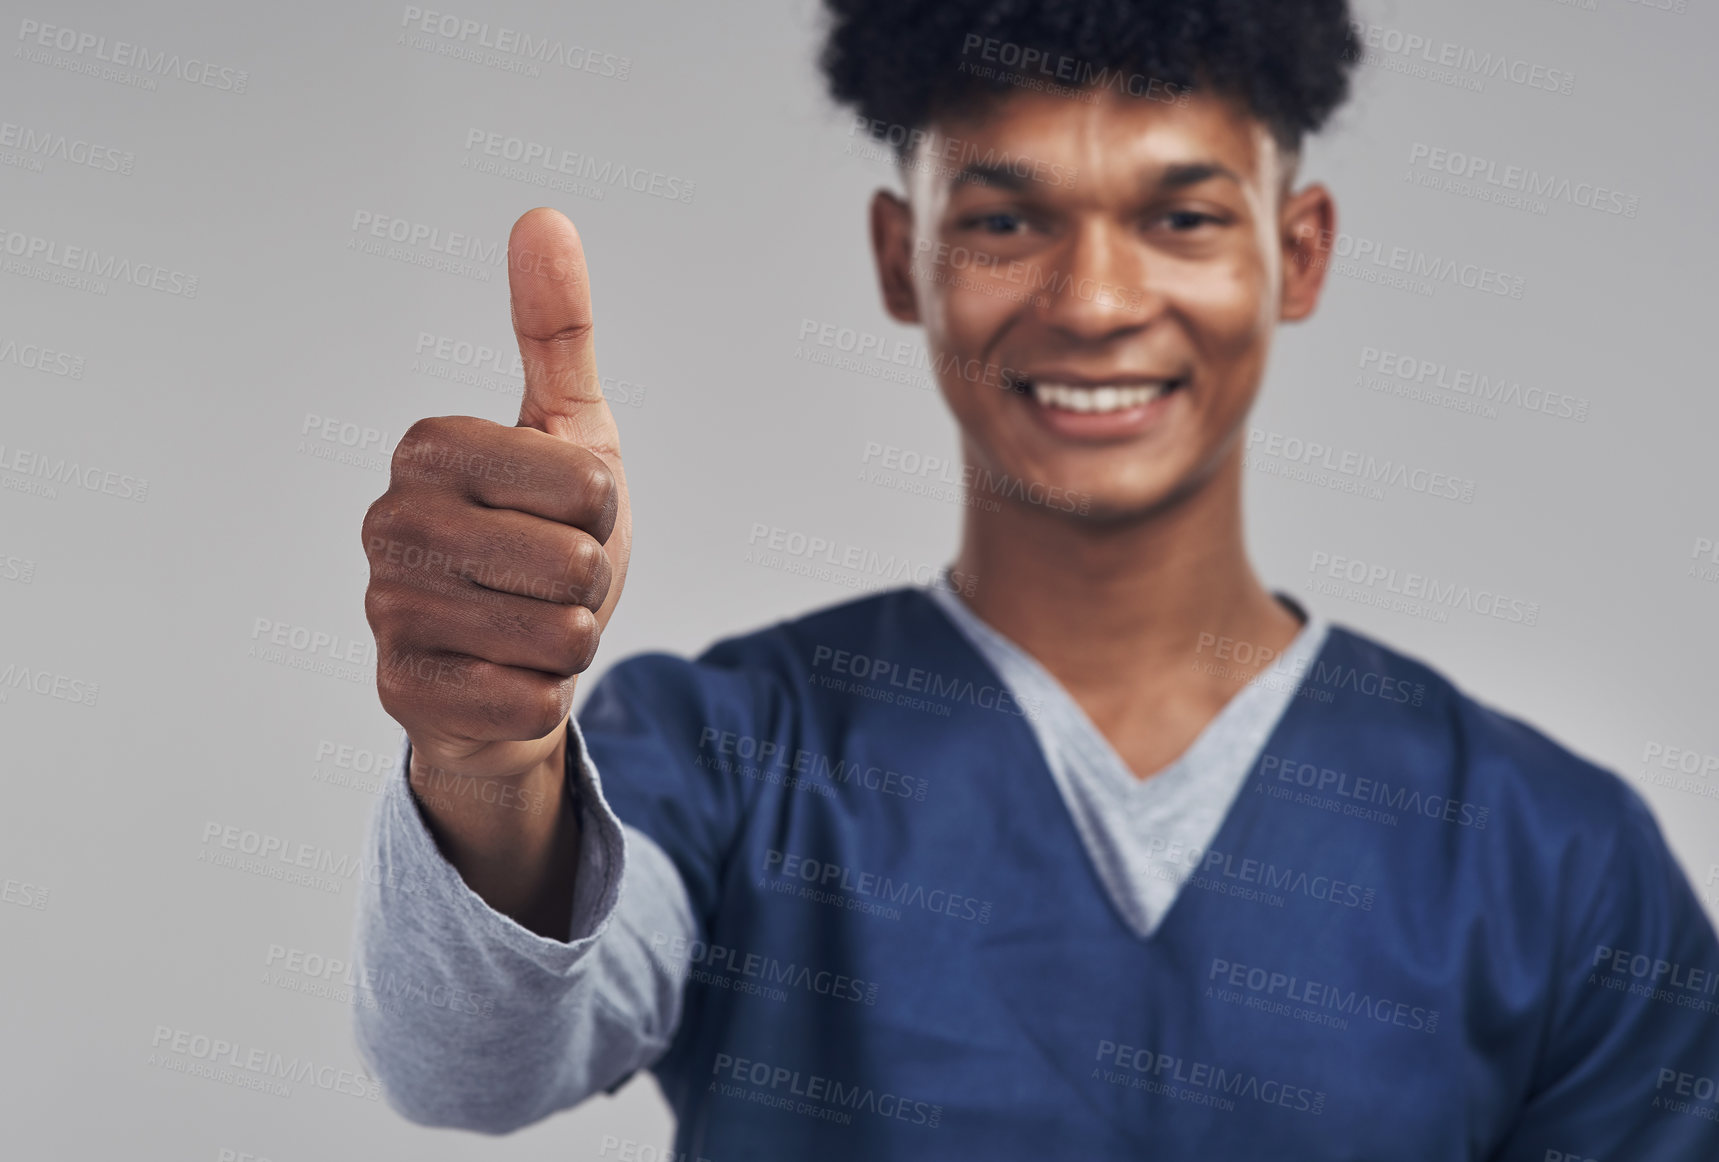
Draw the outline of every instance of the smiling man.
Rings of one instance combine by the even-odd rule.
[[[1298,146],[1342,102],[1355,46],[1342,2],[840,2],[823,60],[834,93],[899,152],[905,191],[874,196],[870,232],[886,309],[924,330],[975,492],[956,559],[935,584],[872,595],[717,643],[694,661],[655,653],[615,664],[573,722],[567,711],[626,578],[632,527],[617,431],[597,385],[589,279],[575,231],[553,210],[527,213],[510,238],[510,283],[527,384],[518,427],[453,416],[419,422],[398,447],[391,484],[364,521],[382,700],[406,731],[404,761],[373,822],[378,875],[360,905],[359,955],[383,1002],[357,1009],[360,1046],[395,1107],[419,1122],[504,1133],[651,1070],[679,1117],[676,1157],[712,1159],[1699,1159],[1719,1156],[1716,937],[1642,801],[1616,777],[1464,694],[1436,671],[1271,592],[1247,560],[1242,525],[1242,438],[1277,326],[1315,311],[1336,214],[1327,189],[1296,184]]]

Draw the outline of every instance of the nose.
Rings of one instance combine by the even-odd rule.
[[[1035,299],[1036,313],[1042,322],[1078,341],[1101,342],[1148,326],[1164,309],[1163,297],[1148,287],[1148,271],[1140,242],[1123,226],[1109,221],[1084,222],[1051,259],[1051,266],[1036,272],[1040,290]]]

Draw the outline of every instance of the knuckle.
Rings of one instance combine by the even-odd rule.
[[[562,639],[568,665],[567,673],[574,674],[582,672],[589,667],[595,656],[601,633],[595,613],[584,605],[566,606],[566,629]]]
[[[586,477],[583,483],[583,493],[599,512],[605,512],[616,503],[618,491],[616,478],[612,470],[607,464],[593,456],[586,469]]]
[[[570,591],[583,597],[580,605],[600,605],[606,594],[609,582],[608,574],[610,567],[607,554],[600,543],[588,535],[579,534],[574,537],[568,556],[565,578]]]
[[[531,677],[520,682],[484,681],[477,684],[478,692],[470,706],[471,713],[490,731],[518,740],[539,738],[553,730],[566,712],[561,694],[562,684]]]
[[[390,488],[368,506],[361,523],[361,535],[368,555],[374,555],[386,537],[387,531],[396,519],[398,511],[397,499]]]
[[[471,423],[468,417],[441,416],[420,418],[409,427],[398,442],[391,458],[391,479],[398,483],[418,483],[438,481],[443,474],[439,470],[466,440],[470,433]]]
[[[366,549],[372,565],[372,574],[411,580],[418,587],[435,587],[439,576],[453,569],[462,532],[474,518],[470,507],[458,504],[434,503],[420,499],[392,504],[372,518],[371,530],[366,537]]]
[[[548,342],[570,349],[575,353],[594,336],[594,320],[587,319],[566,324],[548,336]]]
[[[532,738],[539,738],[552,732],[565,717],[568,709],[568,700],[564,693],[565,687],[563,683],[543,681],[535,684],[536,689],[529,705],[528,721],[524,724]]]
[[[377,689],[384,711],[397,721],[404,723],[417,716],[425,700],[424,691],[413,679],[409,656],[391,651],[384,655],[385,662],[377,667]]]
[[[442,442],[445,425],[443,417],[426,417],[416,421],[408,427],[397,444],[391,461],[396,469],[404,463],[412,462],[421,450],[434,448]]]
[[[406,596],[400,587],[390,584],[373,583],[366,588],[364,603],[366,618],[374,634],[378,639],[391,638],[400,622],[407,603]]]
[[[378,698],[384,712],[398,722],[404,723],[411,716],[412,706],[391,676],[386,675],[379,670],[377,677]]]
[[[585,642],[591,626],[578,614],[590,612],[582,606],[555,606],[549,615],[549,625],[541,638],[553,671],[564,676],[570,676],[579,672],[586,648]]]

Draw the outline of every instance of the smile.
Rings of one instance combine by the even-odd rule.
[[[1035,401],[1043,407],[1082,413],[1110,413],[1146,406],[1161,396],[1182,386],[1183,379],[1167,379],[1158,381],[1105,384],[1076,384],[1049,380],[1028,382],[1028,388]]]

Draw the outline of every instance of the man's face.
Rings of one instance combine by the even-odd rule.
[[[881,192],[873,206],[873,235],[888,308],[898,320],[922,323],[941,388],[963,430],[968,461],[981,469],[1087,499],[1084,519],[1113,520],[1144,516],[1199,489],[1239,447],[1238,441],[1261,379],[1275,325],[1311,312],[1324,274],[1316,244],[1335,229],[1330,197],[1319,186],[1288,196],[1291,165],[1262,124],[1228,101],[1198,93],[1179,103],[1099,93],[1090,101],[1024,91],[1000,97],[975,112],[940,119],[909,161],[907,203]]]

